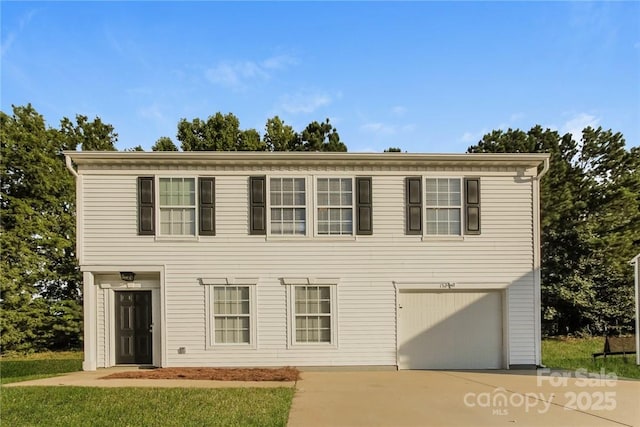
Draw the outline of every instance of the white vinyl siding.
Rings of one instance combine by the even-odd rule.
[[[159,178],[159,200],[160,222],[160,235],[189,235],[194,236],[196,233],[196,205],[195,178]]]
[[[137,235],[137,177],[150,173],[161,175],[168,171],[82,170],[82,206],[80,220],[83,225],[80,252],[82,265],[163,265],[163,344],[167,366],[250,366],[377,365],[394,366],[396,362],[396,297],[394,282],[402,281],[459,282],[481,287],[483,283],[502,283],[510,287],[505,302],[508,319],[508,362],[512,364],[535,364],[533,264],[532,180],[506,168],[479,168],[469,171],[453,168],[429,172],[430,176],[480,176],[482,180],[482,236],[437,241],[405,235],[405,177],[423,173],[397,169],[355,170],[345,167],[276,168],[266,165],[255,170],[233,166],[226,170],[208,169],[202,166],[176,168],[165,174],[216,175],[216,241],[165,241]],[[317,237],[308,229],[309,238],[265,241],[265,236],[248,236],[248,176],[261,175],[306,177],[309,193],[315,185],[317,177],[372,175],[374,234],[363,239],[358,236],[342,240]],[[207,326],[206,289],[198,282],[201,277],[257,277],[261,280],[255,287],[255,346],[234,346],[233,351],[211,351],[207,346]],[[290,346],[292,308],[288,305],[287,288],[281,281],[282,277],[339,278],[341,283],[335,287],[336,348],[315,343]],[[316,206],[307,205],[309,221],[316,221]],[[185,346],[186,354],[178,354],[177,349]]]
[[[461,235],[461,205],[462,201],[461,192],[461,180],[458,178],[426,178],[426,197],[425,201],[426,207],[426,235]]]
[[[349,235],[353,234],[353,178],[318,178],[317,183],[317,195],[316,199],[317,207],[317,234],[322,235]]]
[[[305,178],[270,178],[270,233],[273,235],[306,235],[306,199]]]

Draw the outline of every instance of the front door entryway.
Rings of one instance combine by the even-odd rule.
[[[116,325],[115,334],[116,364],[152,364],[152,324],[151,291],[116,291],[115,295]]]

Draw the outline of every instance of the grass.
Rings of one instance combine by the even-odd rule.
[[[542,340],[542,362],[546,367],[574,371],[578,369],[585,369],[591,372],[600,373],[603,368],[606,373],[614,373],[619,377],[640,379],[640,366],[636,364],[636,355],[623,356],[621,355],[607,356],[607,358],[599,357],[594,361],[592,355],[593,353],[602,352],[604,345],[604,338],[600,337],[594,338],[582,338],[556,337]]]
[[[81,352],[49,352],[45,353],[38,353],[27,355],[19,355],[3,356],[0,360],[0,384],[5,384],[13,382],[23,381],[54,376],[63,373],[77,371],[81,370],[83,353]]]
[[[217,389],[159,388],[100,388],[78,387],[15,387],[1,389],[2,425],[23,426],[100,426],[127,425],[133,426],[150,425],[175,426],[196,425],[219,426],[285,426],[294,392],[294,388],[239,388]]]
[[[196,425],[219,426],[286,426],[295,388],[239,388],[217,389],[157,388],[104,388],[82,387],[2,387],[0,395],[0,406],[2,410],[2,425],[21,426],[103,426],[124,425],[134,426],[151,425],[175,426]],[[52,376],[81,369],[82,352],[66,352],[5,356],[0,359],[0,383],[4,384]]]

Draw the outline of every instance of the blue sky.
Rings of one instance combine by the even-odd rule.
[[[233,3],[211,2],[1,2],[1,108],[10,115],[12,105],[32,103],[52,127],[62,118],[83,114],[112,124],[119,135],[118,149],[141,145],[148,150],[161,135],[174,139],[179,119],[205,118],[217,112],[231,112],[240,119],[241,128],[254,128],[262,133],[267,119],[277,115],[300,132],[310,121],[329,118],[351,151],[380,151],[392,146],[411,152],[463,152],[492,129],[513,127],[527,130],[536,123],[563,132],[575,132],[590,124],[624,133],[628,146],[640,146],[640,2],[539,2],[392,2],[285,2]]]

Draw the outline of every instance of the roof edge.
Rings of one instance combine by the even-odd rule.
[[[157,163],[196,162],[200,163],[237,162],[245,163],[254,161],[261,162],[329,162],[349,163],[354,162],[377,163],[477,163],[492,163],[537,166],[549,158],[549,154],[543,153],[398,153],[366,153],[354,152],[350,153],[336,152],[231,152],[209,151],[174,152],[128,152],[106,151],[64,151],[65,156],[69,157],[75,164],[108,163]]]

